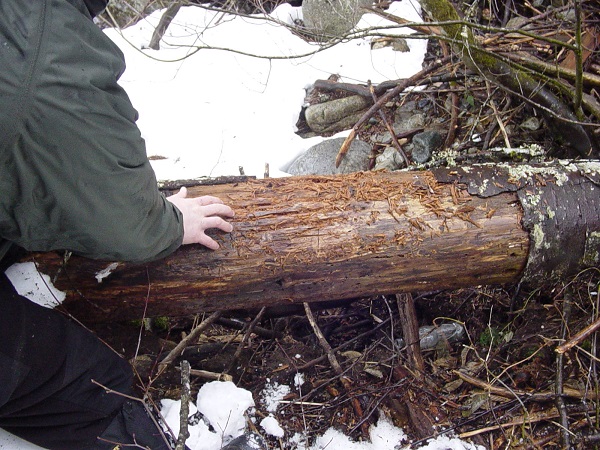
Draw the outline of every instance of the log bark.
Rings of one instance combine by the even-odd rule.
[[[336,176],[312,176],[254,180],[230,184],[189,188],[190,195],[216,194],[235,209],[234,230],[231,234],[215,234],[222,248],[214,252],[195,245],[183,247],[166,259],[145,264],[118,263],[104,278],[98,274],[110,264],[72,256],[65,262],[63,253],[30,254],[40,271],[49,275],[57,288],[68,293],[63,307],[83,321],[126,320],[145,316],[195,314],[206,311],[259,307],[270,305],[359,298],[373,295],[445,289],[519,281],[524,272],[533,281],[538,273],[544,277],[571,272],[585,264],[598,265],[600,231],[597,164],[592,171],[573,166],[569,169],[526,166],[518,171],[496,166],[395,173],[370,172]],[[562,246],[566,235],[570,248],[578,254],[562,266],[552,259],[547,247]],[[583,194],[587,204],[561,210],[561,197],[571,204]],[[554,203],[548,204],[547,188]],[[567,225],[577,221],[575,231]]]

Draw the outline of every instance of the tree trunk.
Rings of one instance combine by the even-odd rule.
[[[236,210],[233,233],[215,235],[222,248],[214,252],[195,245],[183,247],[166,259],[146,264],[119,263],[104,278],[98,273],[109,264],[73,256],[65,263],[62,253],[32,254],[41,272],[49,275],[57,288],[68,293],[63,307],[83,321],[123,320],[145,316],[194,314],[203,311],[260,307],[279,304],[348,299],[377,295],[506,283],[519,280],[525,269],[528,279],[571,273],[585,265],[597,265],[600,248],[600,204],[597,193],[599,164],[591,171],[578,166],[504,168],[484,166],[421,172],[370,172],[338,176],[312,176],[254,180],[239,183],[189,188],[190,195],[217,195]],[[573,256],[556,250],[566,239]],[[585,197],[585,205],[574,202]]]

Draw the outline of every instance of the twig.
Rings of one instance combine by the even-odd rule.
[[[143,332],[145,326],[146,316],[148,304],[151,288],[148,269],[146,267],[146,275],[147,279],[148,287],[144,305],[144,310],[142,316],[136,349],[134,354],[134,358],[137,358],[141,344]]]
[[[535,441],[530,445],[524,448],[524,450],[538,450],[546,447],[547,444],[553,441],[556,441],[558,437],[558,433],[553,433],[549,435]],[[596,416],[591,415],[584,418],[573,423],[571,427],[572,431],[577,430],[589,425],[590,421],[598,420]],[[591,448],[584,445],[587,443],[593,443],[595,440],[587,440],[591,437],[593,438],[594,435],[590,436],[584,436],[580,439],[583,441],[584,448]]]
[[[191,396],[190,391],[190,365],[187,360],[183,360],[180,365],[181,369],[181,382],[182,386],[181,397],[180,420],[180,428],[175,450],[185,450],[185,443],[190,435],[188,427],[189,409],[189,405]]]
[[[163,430],[154,415],[145,401],[139,398],[119,392],[107,387],[93,379],[90,379],[91,383],[96,385],[102,388],[108,394],[113,394],[121,396],[128,399],[132,401],[140,402],[145,409],[147,414],[153,423],[167,446],[170,446],[169,440],[167,439]],[[161,414],[159,410],[158,413],[163,421],[165,423],[164,419]]]
[[[161,370],[167,365],[172,363],[175,359],[181,355],[190,342],[197,338],[199,334],[203,331],[221,316],[222,312],[220,311],[216,311],[203,321],[195,328],[184,338],[180,341],[174,349],[170,351],[168,355],[159,363]]]
[[[450,92],[451,102],[451,117],[450,122],[447,134],[444,143],[444,149],[451,148],[451,147],[456,135],[456,131],[458,127],[458,114],[460,110],[459,107],[459,98],[455,90]]]
[[[340,380],[345,389],[350,393],[351,387],[349,379],[343,375],[343,371],[330,345],[322,333],[315,319],[309,304],[304,301],[304,308],[310,324],[321,346],[327,354],[327,357],[335,373],[340,376]],[[352,404],[359,421],[363,418],[363,412],[360,403],[355,396],[351,401]],[[361,422],[361,431],[365,437],[369,436],[368,429],[368,425],[366,421]]]
[[[200,377],[206,379],[224,381],[232,381],[233,377],[226,373],[219,373],[196,369],[190,369],[190,375]]]
[[[562,442],[564,449],[571,449],[571,443],[569,425],[569,420],[567,411],[563,396],[564,389],[563,380],[564,375],[563,368],[563,353],[557,353],[556,360],[556,367],[555,390],[557,395],[556,400],[556,406],[560,415]],[[563,343],[567,334],[568,323],[571,313],[571,297],[568,291],[564,294],[563,303],[561,330],[561,339]]]
[[[371,93],[367,87],[361,84],[346,83],[328,80],[318,79],[314,81],[313,86],[316,89],[330,91],[340,90],[353,93],[365,97],[371,97]],[[444,83],[462,80],[469,76],[475,76],[474,72],[467,70],[460,74],[455,74],[455,68],[452,74],[443,74],[429,77],[425,80],[418,82],[415,86],[424,86],[437,83]],[[393,88],[399,84],[405,81],[405,79],[397,79],[384,81],[373,86],[376,95],[384,94],[388,90]],[[439,88],[436,92],[440,92]]]
[[[442,35],[442,31],[439,26],[425,25],[421,23],[417,23],[411,22],[407,20],[397,16],[386,12],[379,8],[373,7],[364,7],[365,10],[370,12],[395,23],[402,25],[421,33],[428,35],[433,35],[438,36]]]
[[[600,327],[600,316],[592,323],[580,331],[568,341],[558,346],[555,351],[560,354],[565,353],[585,339],[590,335],[597,331]]]
[[[334,349],[334,352],[338,352],[349,346],[353,343],[362,339],[376,332],[382,327],[386,325],[392,319],[388,318],[383,321],[370,330],[360,334],[353,338],[345,342]],[[303,371],[326,359],[327,359],[327,355],[323,355],[294,368],[297,371]]]
[[[245,328],[247,324],[245,321],[239,319],[225,318],[221,317],[218,321],[218,323],[226,326],[232,328],[240,330]],[[263,327],[255,326],[253,328],[253,332],[259,336],[268,339],[276,339],[281,337],[281,334],[269,329]]]
[[[182,2],[178,0],[168,6],[166,10],[163,14],[159,22],[159,23],[154,31],[149,44],[149,48],[155,50],[159,50],[160,46],[160,41],[167,29],[170,24],[175,17],[182,5]]]
[[[452,371],[460,377],[464,381],[480,388],[490,393],[507,398],[514,399],[516,396],[525,400],[545,402],[554,400],[557,396],[556,392],[551,391],[541,392],[528,392],[516,389],[508,389],[492,385],[479,379],[460,371],[456,370]],[[590,395],[590,393],[567,387],[564,387],[562,395],[573,398],[595,398],[595,396]]]
[[[459,437],[463,439],[484,433],[497,430],[504,428],[516,426],[521,426],[527,424],[531,424],[536,422],[545,421],[557,418],[559,415],[556,410],[553,409],[549,411],[544,411],[537,413],[524,415],[505,423],[501,423],[494,425],[466,432],[460,433]]]
[[[243,337],[241,342],[240,342],[226,371],[224,372],[230,373],[238,360],[242,352],[245,345],[257,324],[260,321],[266,310],[266,307],[262,307],[256,316],[251,322],[248,327]]]
[[[575,81],[578,77],[578,74],[576,70],[543,61],[536,58],[532,58],[530,54],[519,52],[509,52],[511,53],[500,52],[500,54],[509,60],[522,66],[550,76],[571,81]],[[590,72],[583,72],[581,75],[581,81],[583,85],[591,87],[600,87],[600,76]]]
[[[574,103],[573,107],[576,115],[581,119],[584,117],[582,109],[583,81],[583,63],[582,40],[582,14],[580,0],[574,0],[575,18],[576,21],[575,26],[575,37],[576,41],[574,53],[575,57],[575,67],[576,75],[575,82]]]
[[[396,149],[402,157],[405,164],[407,166],[409,165],[409,161],[398,140],[395,132],[389,121],[381,108],[378,111],[380,116],[391,136],[393,142],[394,142]],[[377,103],[377,97],[373,86],[369,81],[368,85],[370,93],[373,99],[374,103]]]
[[[510,139],[509,141],[508,135],[504,126],[504,124],[500,115],[493,99],[490,99],[490,100],[489,104],[493,112],[493,114],[497,122],[504,139],[504,141],[506,148],[511,148]],[[488,84],[489,87],[489,83],[485,83]]]

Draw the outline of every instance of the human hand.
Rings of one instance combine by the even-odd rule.
[[[198,243],[210,249],[215,250],[219,249],[219,244],[204,232],[209,229],[217,228],[225,232],[232,232],[233,226],[222,218],[234,218],[234,211],[228,206],[224,205],[219,198],[211,196],[204,196],[193,198],[187,198],[187,189],[183,186],[179,192],[166,198],[179,209],[183,217],[184,234],[182,244]]]

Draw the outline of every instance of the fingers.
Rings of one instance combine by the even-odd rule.
[[[217,228],[225,232],[230,232],[233,230],[233,226],[231,224],[220,217],[207,217],[202,219],[201,228],[204,230]]]
[[[202,245],[210,249],[211,250],[218,250],[220,247],[218,243],[207,235],[203,234],[200,238],[197,243]]]
[[[215,250],[219,249],[219,245],[216,241],[206,234],[206,231],[210,229],[218,229],[228,233],[233,230],[233,226],[222,218],[217,216],[211,217],[204,217],[194,222],[185,221],[185,216],[184,219],[184,235],[183,244],[198,243],[205,246],[210,249]]]
[[[219,198],[212,196],[200,196],[202,197],[197,197],[196,200],[200,205],[204,206],[212,204],[223,204],[223,201]]]
[[[228,206],[223,203],[219,198],[211,196],[206,196],[191,198],[187,197],[188,193],[186,188],[182,187],[179,192],[167,198],[172,203],[179,209],[183,217],[183,229],[184,233],[182,243],[185,244],[198,243],[205,246],[210,249],[215,250],[219,248],[218,242],[206,235],[206,231],[210,229],[218,229],[227,233],[233,231],[233,226],[224,219],[234,218],[234,211]]]
[[[212,204],[200,207],[201,209],[201,215],[204,217],[218,216],[231,218],[234,217],[234,211],[230,207],[225,205],[221,203],[222,204]]]
[[[223,202],[220,198],[208,195],[204,196],[190,198],[202,206],[208,205],[216,203],[223,204]],[[183,185],[178,192],[170,196],[170,198],[187,198],[188,194],[188,189]]]

